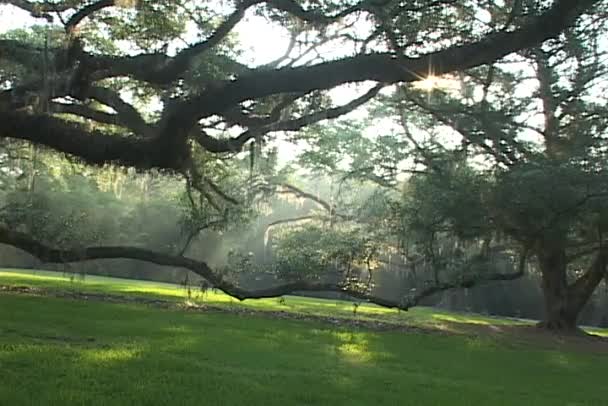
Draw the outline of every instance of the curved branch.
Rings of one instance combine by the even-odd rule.
[[[216,226],[220,226],[226,220],[222,218],[217,220],[210,221],[198,226],[194,229],[189,232],[185,242],[182,248],[179,252],[179,256],[183,256],[187,251],[190,247],[194,239],[203,231]]]
[[[270,126],[273,131],[296,131],[308,125],[322,121],[336,118],[351,112],[374,98],[385,85],[386,84],[378,84],[361,96],[356,98],[344,105],[331,108],[304,116],[297,119],[289,120]]]
[[[137,109],[122,99],[118,93],[110,89],[101,87],[90,87],[87,92],[88,96],[110,107],[116,111],[123,125],[138,134],[144,136],[150,132],[151,128],[145,121]]]
[[[65,32],[71,33],[82,20],[88,17],[94,13],[104,8],[110,7],[115,5],[115,0],[99,0],[95,2],[87,5],[79,10],[71,16],[65,25]]]
[[[315,90],[326,90],[345,83],[371,80],[385,83],[412,82],[428,75],[431,70],[435,76],[492,62],[518,50],[533,46],[557,35],[587,9],[600,0],[555,0],[553,6],[518,29],[493,33],[476,42],[450,47],[413,58],[397,57],[392,53],[359,55],[312,65],[268,70],[261,69],[247,72],[233,80],[216,83],[200,94],[165,109],[165,115],[156,131],[161,139],[146,143],[95,132],[86,135],[81,131],[59,132],[57,127],[37,133],[49,120],[37,117],[28,120],[10,110],[0,113],[0,136],[18,138],[41,143],[62,152],[74,154],[94,163],[117,161],[137,167],[148,167],[152,164],[159,167],[176,169],[183,166],[188,137],[199,120],[214,115],[219,115],[242,102],[281,93],[305,93]],[[175,82],[176,76],[156,75],[173,59],[163,54],[147,54],[131,57],[98,56],[82,53],[79,58],[87,77],[94,81],[114,76],[126,76],[145,81]],[[249,135],[228,141],[228,150],[225,142],[216,140],[203,134],[196,139],[211,152],[224,152],[241,147]],[[49,132],[58,136],[55,140]]]
[[[48,262],[62,263],[101,259],[114,259],[118,258],[139,260],[165,266],[180,267],[194,272],[228,295],[240,300],[277,297],[297,292],[314,291],[326,291],[343,293],[355,298],[385,307],[406,310],[418,304],[423,298],[445,290],[460,288],[466,288],[485,282],[501,280],[512,280],[523,276],[527,257],[527,250],[521,257],[518,272],[511,274],[492,274],[482,278],[473,279],[452,284],[443,284],[428,288],[406,301],[396,301],[380,297],[336,283],[297,281],[260,289],[251,290],[245,289],[227,280],[220,274],[214,271],[204,262],[185,257],[166,254],[136,247],[123,246],[89,247],[80,249],[64,250],[50,247],[35,240],[26,234],[0,227],[0,243],[7,244],[27,252],[43,261]]]
[[[313,201],[322,207],[331,214],[333,210],[332,205],[328,202],[324,200],[313,194],[307,192],[293,185],[286,183],[280,183],[276,186],[278,186],[284,189],[283,191],[279,191],[279,193],[287,193],[295,195],[302,198],[308,199]]]
[[[206,177],[203,176],[202,179],[212,190],[226,201],[234,205],[238,205],[239,201],[225,192],[215,183],[210,179]]]
[[[381,89],[386,85],[378,84],[361,96],[344,105],[333,107],[294,119],[281,121],[252,128],[242,133],[235,138],[225,139],[219,139],[211,137],[202,131],[194,136],[195,141],[202,147],[211,152],[237,152],[241,150],[246,143],[250,140],[268,133],[278,131],[297,131],[304,127],[318,122],[324,120],[337,118],[352,111],[361,106],[376,96]],[[251,124],[255,124],[259,122],[263,122],[267,120],[262,118],[248,118]],[[284,105],[280,104],[278,108],[271,113],[270,118],[276,117]],[[246,123],[246,116],[242,115],[239,122],[242,124]]]
[[[493,33],[478,41],[464,45],[453,46],[415,58],[401,57],[397,58],[392,54],[366,54],[320,63],[315,65],[294,67],[268,71],[259,70],[223,84],[181,103],[176,113],[169,122],[178,123],[189,122],[193,124],[200,119],[221,113],[229,107],[250,99],[255,99],[280,93],[303,92],[328,89],[345,83],[360,82],[370,80],[387,83],[412,82],[428,76],[430,71],[437,75],[470,68],[492,62],[518,50],[535,45],[557,35],[588,7],[594,4],[597,0],[559,0],[554,3],[553,7],[518,30]]]
[[[423,299],[444,291],[462,288],[469,288],[492,281],[510,281],[518,279],[524,276],[529,252],[529,248],[524,248],[519,260],[517,270],[511,273],[493,273],[485,275],[464,278],[456,282],[442,283],[438,283],[425,288],[419,292],[414,292],[414,295],[408,298],[404,298],[403,305],[407,308],[413,307],[419,304]]]

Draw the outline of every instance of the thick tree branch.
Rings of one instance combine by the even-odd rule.
[[[282,296],[296,292],[315,291],[327,291],[343,293],[355,298],[377,304],[381,306],[406,310],[418,304],[423,298],[445,290],[470,287],[484,282],[504,280],[512,280],[523,276],[526,262],[526,254],[521,256],[518,272],[510,274],[492,274],[456,283],[439,285],[428,288],[413,297],[403,301],[396,301],[387,299],[339,284],[333,283],[298,281],[261,289],[247,290],[225,279],[222,275],[215,272],[204,262],[181,256],[170,255],[136,247],[120,246],[96,247],[89,247],[78,249],[64,250],[50,247],[35,240],[26,234],[0,227],[0,243],[7,244],[27,252],[45,262],[65,263],[101,259],[114,259],[119,258],[139,260],[165,266],[179,267],[192,271],[207,280],[216,288],[231,296],[240,300],[256,298],[265,298]]]
[[[223,112],[228,107],[250,99],[255,99],[279,93],[302,92],[331,88],[345,83],[371,80],[388,83],[405,82],[412,82],[427,76],[431,70],[436,75],[470,68],[492,62],[518,50],[532,46],[556,35],[573,22],[576,17],[588,7],[594,4],[596,0],[557,0],[553,7],[518,30],[494,33],[477,42],[451,47],[414,58],[401,57],[397,58],[390,54],[367,54],[313,65],[267,71],[256,71],[242,76],[208,91],[183,103],[173,119],[181,121],[185,120],[193,123],[199,119]]]
[[[115,5],[115,0],[99,0],[85,6],[72,15],[66,23],[65,28],[66,32],[71,33],[82,20],[88,17],[94,13],[104,8],[110,7]]]
[[[454,46],[414,58],[398,57],[390,53],[358,55],[307,66],[290,67],[273,70],[260,69],[246,72],[228,81],[216,82],[199,95],[175,104],[166,110],[160,127],[154,130],[160,135],[161,141],[144,144],[130,140],[109,140],[111,136],[101,133],[91,133],[89,138],[79,132],[72,138],[60,133],[57,141],[46,135],[35,135],[19,129],[18,123],[23,123],[25,118],[8,112],[2,113],[2,136],[31,140],[41,139],[41,143],[61,151],[78,155],[87,160],[96,162],[116,160],[142,167],[148,166],[152,162],[176,167],[176,156],[183,156],[188,137],[199,120],[214,115],[219,115],[242,102],[282,93],[307,93],[311,91],[329,89],[342,84],[369,80],[386,83],[411,82],[426,76],[431,71],[436,75],[469,68],[492,62],[520,49],[528,48],[555,36],[568,26],[585,10],[599,0],[556,0],[550,8],[518,29],[493,33],[476,42]],[[129,57],[99,56],[80,52],[79,60],[85,77],[93,81],[116,76],[126,76],[153,83],[171,83],[178,79],[173,71],[170,76],[163,73],[174,58],[161,54],[147,54]],[[226,152],[226,144],[203,134],[196,138],[210,151]],[[107,146],[109,150],[106,159],[101,152],[102,148],[95,147],[95,153],[88,152],[88,145],[74,145],[83,141],[96,145]],[[243,136],[235,141],[229,140],[230,147],[238,150],[248,136]],[[149,159],[148,154],[155,156],[168,153],[171,159]],[[125,144],[130,146],[123,151],[113,146]],[[154,144],[162,150],[151,151],[147,148]],[[182,149],[176,153],[170,150],[176,148]],[[37,117],[35,123],[43,124]],[[134,153],[140,147],[144,148]]]
[[[92,164],[100,165],[113,162],[128,166],[134,166],[142,168],[150,168],[157,167],[178,170],[182,169],[190,153],[186,144],[180,145],[166,145],[163,140],[157,138],[147,139],[132,137],[121,137],[114,134],[108,134],[95,130],[88,130],[78,124],[65,121],[55,117],[40,114],[36,115],[23,112],[9,112],[0,110],[0,138],[12,138],[25,140],[76,156]]]
[[[574,307],[580,310],[585,304],[603,278],[605,277],[608,263],[608,248],[602,246],[598,251],[587,271],[568,287],[568,298]]]
[[[320,12],[313,10],[306,10],[297,2],[293,0],[268,0],[266,3],[271,7],[285,12],[303,21],[316,24],[327,25],[358,11],[364,10],[366,5],[370,1],[363,0],[333,15],[326,15]]]
[[[113,76],[131,76],[137,79],[156,84],[165,84],[175,81],[185,71],[190,67],[190,63],[194,58],[215,47],[227,36],[242,19],[248,9],[261,3],[265,3],[269,6],[289,13],[309,22],[313,21],[327,23],[334,21],[350,13],[354,12],[354,8],[348,8],[334,17],[324,17],[317,13],[303,10],[299,4],[291,0],[245,0],[240,3],[232,14],[223,22],[219,26],[214,33],[205,40],[182,50],[174,57],[170,58],[163,55],[150,54],[139,57],[123,58],[99,58],[91,57],[91,62],[98,65],[98,69],[104,69]],[[110,3],[111,1],[102,0],[97,3]],[[146,60],[156,62],[151,64],[143,62]]]
[[[151,126],[147,124],[137,109],[122,99],[118,93],[110,89],[101,87],[91,87],[87,92],[89,97],[98,101],[110,107],[115,110],[120,118],[121,123],[126,127],[130,129],[140,136],[149,136],[151,131]]]

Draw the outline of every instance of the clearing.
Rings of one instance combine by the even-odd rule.
[[[51,272],[7,270],[0,272],[0,371],[0,405],[58,404],[115,405],[203,404],[208,405],[447,405],[606,405],[608,390],[603,380],[608,372],[608,346],[603,339],[549,337],[533,331],[527,321],[445,312],[427,308],[399,312],[368,305],[359,305],[356,316],[349,302],[293,297],[239,303],[222,294],[209,292],[205,295],[176,285],[89,276],[82,280]]]

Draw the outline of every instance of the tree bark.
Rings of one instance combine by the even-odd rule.
[[[565,248],[559,245],[554,246],[546,245],[537,252],[542,278],[542,288],[545,306],[545,319],[538,324],[543,328],[565,332],[578,332],[577,323],[579,315],[606,273],[606,267],[608,260],[608,250],[599,249],[587,271],[573,283],[568,284],[567,271],[568,261]]]
[[[539,263],[542,276],[542,289],[544,297],[545,311],[545,318],[538,326],[551,330],[568,331],[575,331],[577,322],[578,314],[572,306],[569,300],[567,277],[566,271],[567,265],[565,249],[561,248],[544,248],[538,255]]]

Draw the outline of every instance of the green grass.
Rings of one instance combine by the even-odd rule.
[[[585,352],[559,351],[519,345],[505,345],[489,338],[415,333],[380,332],[334,327],[326,324],[221,313],[206,313],[159,309],[154,307],[10,294],[0,294],[0,405],[369,405],[604,405],[608,396],[608,388],[604,383],[608,370],[608,355]],[[170,285],[88,277],[76,288],[104,292],[124,292],[184,300],[180,288]],[[0,276],[0,284],[36,285],[48,288],[64,289],[74,285],[57,275],[39,272],[31,277],[25,273],[3,272]],[[334,302],[288,297],[287,304],[304,311],[351,312],[347,305]],[[422,309],[415,316],[397,315],[433,324],[433,309]],[[439,313],[441,317],[462,317],[468,322],[486,323],[494,320],[480,316]],[[270,308],[280,306],[276,300],[244,302],[243,306]],[[368,314],[384,314],[380,309],[369,307]],[[218,295],[210,298],[219,303],[230,301]]]
[[[88,275],[83,278],[76,276],[72,278],[61,273],[48,271],[18,270],[0,270],[0,285],[23,285],[54,289],[72,290],[86,292],[139,296],[149,298],[211,304],[215,306],[239,306],[261,311],[277,311],[294,312],[306,315],[330,316],[337,318],[353,318],[353,304],[345,301],[289,296],[283,301],[276,299],[262,299],[238,301],[222,293],[207,292],[204,296],[196,289],[192,287],[190,297],[183,286],[165,283],[95,276]],[[407,312],[402,312],[370,304],[362,304],[357,308],[356,318],[362,320],[377,320],[391,323],[408,324],[426,327],[445,327],[446,323],[452,324],[465,323],[484,325],[504,325],[525,324],[530,322],[520,320],[486,316],[476,314],[451,312],[425,307],[417,307]],[[604,330],[599,329],[600,334]]]

